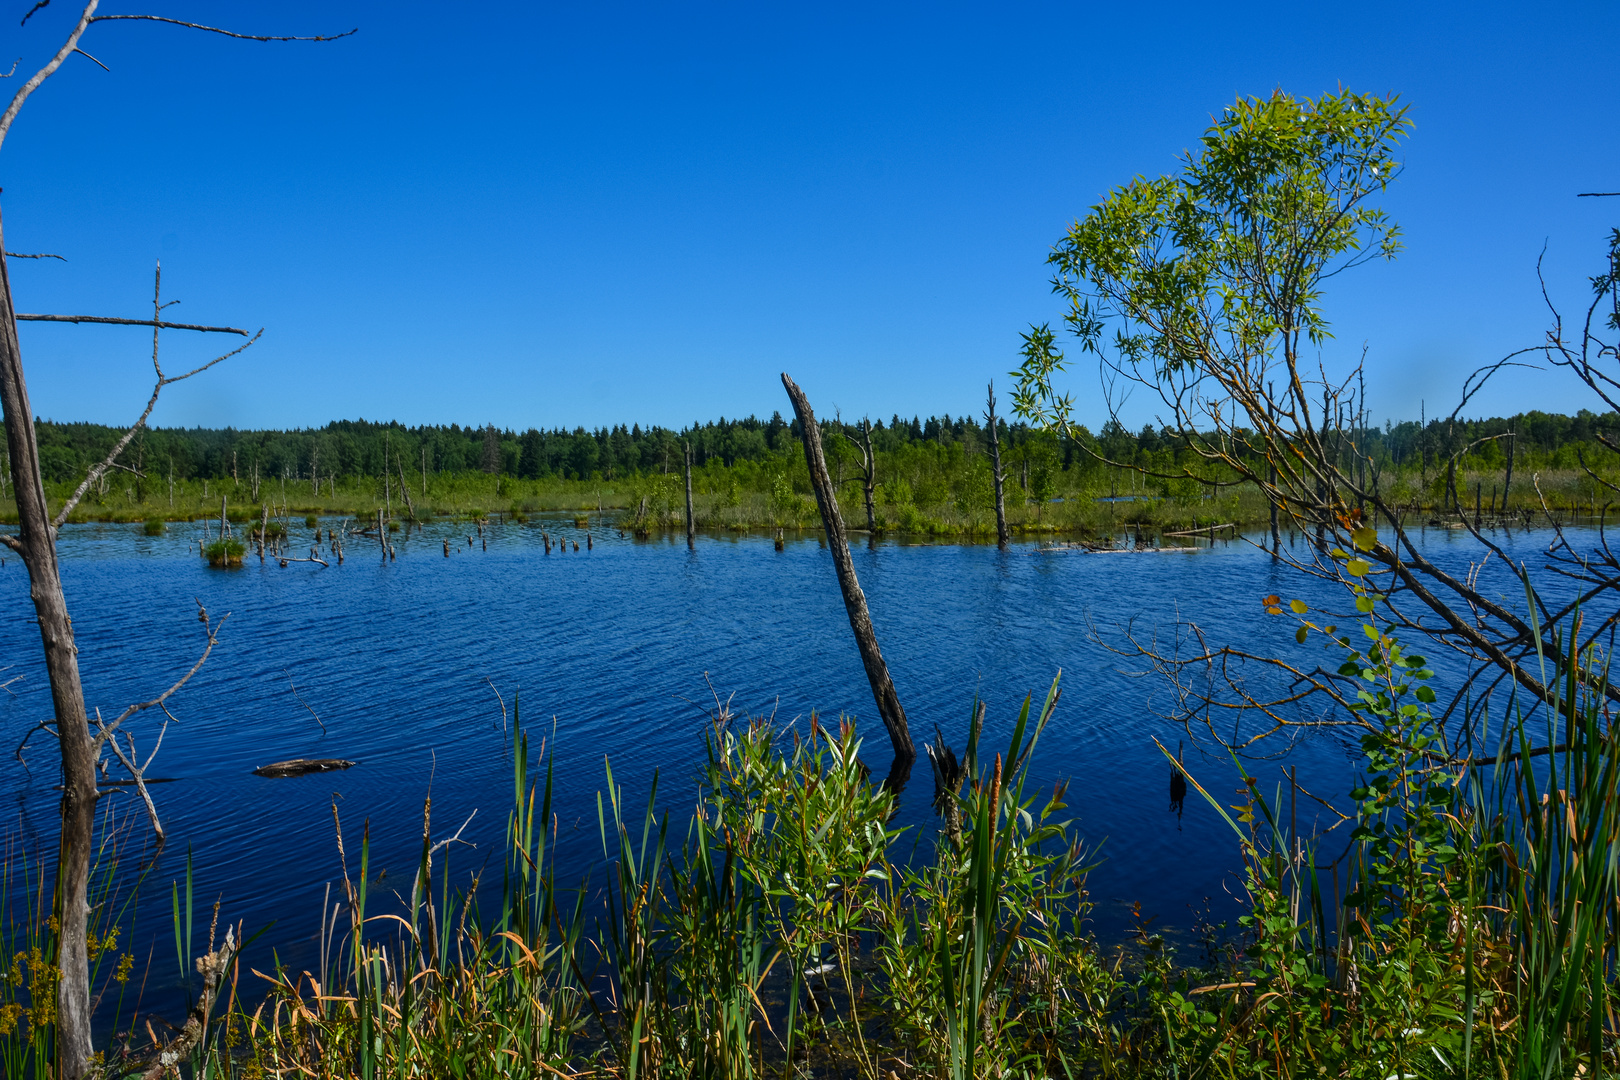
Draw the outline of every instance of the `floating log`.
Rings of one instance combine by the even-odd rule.
[[[255,768],[254,775],[271,778],[293,777],[311,774],[345,770],[357,764],[354,760],[330,759],[293,759]]]
[[[1224,523],[1188,530],[1162,533],[1161,536],[1171,537],[1199,536],[1223,530],[1236,529],[1235,523]]]

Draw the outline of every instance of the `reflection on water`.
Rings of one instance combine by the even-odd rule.
[[[596,527],[591,545],[570,520],[492,525],[487,549],[463,541],[470,527],[448,524],[397,539],[398,561],[382,563],[364,542],[350,543],[345,564],[208,570],[179,529],[151,539],[136,526],[70,526],[62,531],[63,570],[89,702],[104,713],[152,696],[188,668],[204,643],[194,600],[228,619],[209,664],[170,704],[174,715],[152,774],[177,779],[153,791],[170,838],[134,946],[169,956],[167,886],[194,851],[200,910],[221,897],[224,918],[277,926],[254,947],[295,967],[307,965],[325,885],[341,875],[332,806],[342,815],[353,861],[361,824],[370,821],[373,873],[385,888],[406,889],[420,848],[424,796],[446,834],[477,810],[453,865],[469,874],[498,852],[513,784],[502,711],[513,713],[556,754],[561,880],[602,872],[594,802],[608,757],[631,805],[659,769],[668,810],[685,813],[706,714],[722,698],[736,711],[804,723],[812,711],[858,717],[872,774],[883,777],[891,762],[823,543],[791,539],[779,553],[768,537],[703,537],[690,553],[682,538],[636,542]],[[1301,594],[1301,584],[1242,539],[1218,540],[1195,555],[1090,556],[1078,550],[878,544],[853,553],[881,643],[919,746],[938,727],[959,746],[976,696],[988,703],[984,746],[1003,744],[1025,694],[1041,696],[1061,669],[1064,694],[1033,769],[1042,784],[1070,778],[1067,798],[1078,829],[1105,860],[1091,878],[1097,932],[1117,938],[1130,926],[1133,901],[1170,933],[1183,932],[1206,907],[1218,918],[1231,911],[1238,855],[1232,834],[1200,798],[1173,784],[1166,811],[1166,760],[1149,736],[1173,745],[1184,734],[1157,717],[1171,703],[1166,687],[1096,644],[1087,619],[1105,630],[1134,617],[1138,630],[1168,623],[1175,611],[1255,650],[1292,648],[1292,621],[1263,615],[1260,596]],[[24,569],[13,557],[0,570],[0,678],[21,677],[0,700],[8,750],[50,707]],[[0,761],[11,829],[38,853],[54,849],[57,773],[46,738],[35,738],[23,763]],[[1311,791],[1344,791],[1351,758],[1333,739],[1311,738],[1287,759]],[[298,756],[353,759],[356,768],[290,779],[256,777],[255,767]],[[899,823],[932,836],[926,765],[903,793]],[[1186,767],[1217,798],[1233,789],[1231,766],[1188,746]],[[1466,563],[1470,539],[1434,534],[1435,558]],[[540,529],[581,541],[580,550],[545,554]],[[143,758],[163,717],[132,725]],[[1263,783],[1283,783],[1276,763],[1257,767]],[[293,550],[308,546],[305,529],[294,528]]]

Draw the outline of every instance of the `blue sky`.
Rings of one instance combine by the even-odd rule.
[[[1540,336],[1547,322],[1533,271],[1544,243],[1551,292],[1571,311],[1584,303],[1607,229],[1620,221],[1620,199],[1575,199],[1577,191],[1620,190],[1613,56],[1620,34],[1620,5],[979,5],[232,3],[122,7],[106,11],[152,11],[258,33],[361,32],[322,45],[238,43],[169,26],[95,24],[82,43],[111,73],[76,55],[28,103],[0,152],[7,249],[60,252],[70,261],[11,264],[19,310],[139,315],[150,305],[152,263],[161,257],[173,318],[267,328],[259,346],[191,384],[170,388],[154,422],[168,425],[305,426],[341,417],[530,426],[684,423],[787,408],[776,373],[790,371],[824,414],[959,413],[980,408],[986,379],[1006,385],[1021,328],[1059,316],[1042,259],[1068,222],[1133,173],[1163,174],[1235,95],[1352,89],[1401,93],[1416,119],[1404,176],[1385,203],[1407,232],[1402,259],[1359,271],[1328,294],[1335,364],[1368,348],[1370,409],[1379,420],[1449,410],[1466,372]],[[36,413],[52,418],[128,422],[149,392],[148,340],[130,329],[25,325],[22,334]],[[60,0],[18,29],[30,1],[2,5],[0,51],[24,58],[5,95],[59,43],[77,8]],[[1589,404],[1562,374],[1522,372],[1476,398],[1481,414]],[[1082,421],[1102,419],[1094,372],[1074,374]],[[171,333],[164,344],[173,365],[203,357],[212,343]],[[1134,424],[1152,417],[1141,399],[1126,408]]]

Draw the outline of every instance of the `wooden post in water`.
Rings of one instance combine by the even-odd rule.
[[[916,755],[905,715],[875,636],[865,598],[857,580],[834,489],[825,462],[817,422],[805,395],[787,374],[783,372],[781,378],[799,420],[810,477],[821,513],[838,580],[848,616],[881,718],[891,739],[895,755],[895,770],[890,774],[891,789],[902,783]]]
[[[1516,432],[1509,435],[1506,467],[1506,471],[1503,483],[1501,507],[1504,512],[1506,511],[1509,491],[1511,484],[1515,452]]]
[[[693,510],[692,479],[691,480],[692,456],[690,441],[685,441],[684,446],[685,476],[685,502],[687,538],[689,548],[695,548],[695,522]]]
[[[1004,478],[999,451],[999,441],[995,411],[995,400],[992,380],[988,388],[988,404],[986,418],[989,431],[993,477],[998,547],[1005,550],[1009,544],[1010,536],[1006,521],[1004,495]]]
[[[379,542],[381,549],[381,561],[387,562],[388,553],[388,549],[385,526],[384,511],[379,508],[377,512],[377,522]]]

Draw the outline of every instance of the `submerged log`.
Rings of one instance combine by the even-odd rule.
[[[293,759],[255,768],[254,775],[271,778],[293,777],[311,774],[345,770],[354,766],[356,762],[342,759],[325,758],[321,759]]]

